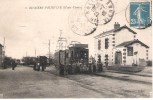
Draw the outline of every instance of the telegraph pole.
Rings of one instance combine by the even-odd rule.
[[[4,36],[3,47],[4,45],[4,51],[5,49],[5,38]]]
[[[4,38],[3,45],[3,50],[5,55],[5,36]]]
[[[50,55],[50,38],[48,43],[43,43],[48,45],[48,51],[49,53],[47,53],[49,61],[49,65],[50,63],[50,57],[51,59]]]
[[[3,44],[2,57],[2,61],[1,59],[2,63],[4,62],[5,54],[5,36],[4,38]],[[3,67],[5,67],[4,65]]]
[[[35,50],[35,58],[36,56],[36,48]]]
[[[26,58],[27,56],[27,50],[26,52]]]
[[[49,65],[50,63],[50,39],[49,41]]]

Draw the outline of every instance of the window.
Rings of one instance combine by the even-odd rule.
[[[68,58],[69,57],[69,53],[66,53],[66,58]]]
[[[101,50],[101,40],[98,40],[98,50]]]
[[[101,62],[101,55],[98,55],[98,62]]]
[[[108,60],[108,54],[105,55],[105,60]]]
[[[129,56],[133,56],[133,47],[128,47],[127,50],[127,55]]]
[[[105,49],[108,49],[109,45],[109,41],[108,43],[109,39],[107,37],[105,40]]]

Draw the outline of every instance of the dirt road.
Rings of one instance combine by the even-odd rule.
[[[132,82],[125,81],[112,79],[104,77],[102,77],[91,75],[69,75],[62,77],[56,75],[51,73],[51,69],[49,66],[44,72],[40,71],[35,71],[30,67],[23,66],[19,66],[14,70],[9,69],[1,70],[0,71],[0,97],[3,98],[106,98],[135,97],[150,97],[151,87],[152,89],[151,84],[132,83]]]

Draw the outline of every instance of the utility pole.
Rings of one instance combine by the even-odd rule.
[[[27,56],[27,50],[26,52],[26,58]]]
[[[5,55],[5,38],[4,36],[3,47],[3,58]]]
[[[5,50],[5,36],[4,38],[3,44],[4,48],[4,52]]]
[[[2,61],[1,59],[2,63],[4,62],[5,54],[5,36],[4,38],[3,44],[2,57]],[[5,67],[4,65],[3,67]]]
[[[36,56],[36,48],[35,50],[35,58]]]
[[[49,41],[49,65],[50,63],[50,39]]]
[[[49,65],[50,63],[50,57],[51,59],[50,55],[50,38],[48,43],[44,43],[42,44],[47,44],[48,46],[48,51],[49,53],[47,53],[49,61]]]
[[[5,36],[4,38],[3,45],[4,51],[5,53]]]

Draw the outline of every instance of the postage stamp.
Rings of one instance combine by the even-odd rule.
[[[133,27],[140,28],[144,28],[148,26],[151,22],[150,13],[150,2],[130,2],[130,26]]]

